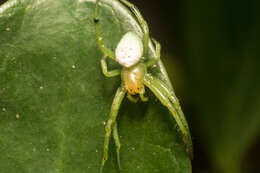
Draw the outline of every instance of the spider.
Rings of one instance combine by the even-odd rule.
[[[130,9],[135,16],[143,32],[143,38],[140,38],[135,32],[127,32],[122,38],[118,44],[114,53],[103,44],[103,39],[100,31],[98,11],[99,11],[99,4],[100,0],[96,0],[96,3],[94,17],[94,21],[98,44],[99,49],[103,52],[104,56],[101,60],[101,66],[103,74],[107,77],[113,77],[121,75],[122,82],[116,92],[111,108],[108,120],[105,127],[105,133],[103,157],[100,172],[101,173],[108,158],[108,151],[110,138],[112,131],[116,147],[118,167],[122,172],[120,161],[120,144],[116,120],[120,106],[126,94],[129,100],[136,103],[139,99],[133,96],[138,94],[142,102],[148,101],[148,98],[144,96],[145,92],[145,87],[149,88],[165,107],[166,106],[171,113],[175,120],[179,129],[182,134],[184,143],[186,144],[186,151],[192,156],[192,144],[188,125],[180,106],[179,102],[173,90],[165,84],[165,83],[148,72],[147,69],[153,67],[157,63],[160,58],[161,44],[151,37],[151,42],[155,45],[156,55],[154,58],[148,60],[148,44],[150,40],[149,33],[149,29],[147,23],[143,18],[138,9],[131,3],[126,0],[118,0],[124,5]],[[108,71],[106,62],[107,58],[114,60],[122,66],[122,70],[117,69]]]

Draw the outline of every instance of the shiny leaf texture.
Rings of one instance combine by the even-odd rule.
[[[99,171],[102,156],[104,133],[104,123],[107,118],[115,91],[120,84],[120,78],[107,78],[101,73],[100,62],[102,54],[98,48],[93,22],[93,17],[95,1],[91,0],[61,0],[57,1],[49,0],[11,0],[0,6],[0,141],[0,169],[2,173],[95,173]],[[128,173],[154,173],[158,172],[191,173],[190,161],[186,152],[180,136],[175,127],[175,123],[166,107],[162,106],[152,93],[148,92],[150,99],[149,103],[142,103],[134,104],[125,99],[121,107],[118,120],[121,145],[121,157],[123,172]],[[101,28],[105,44],[114,50],[121,37],[128,31],[132,31],[142,35],[140,28],[136,21],[127,8],[123,7],[117,0],[106,0],[101,2]],[[111,139],[109,157],[104,172],[114,173],[118,171],[114,144]],[[170,85],[167,75],[161,62],[158,67],[152,73]],[[150,57],[154,56],[154,48],[150,44]],[[117,68],[117,64],[111,63],[109,68]]]

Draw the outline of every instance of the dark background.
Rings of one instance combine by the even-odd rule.
[[[162,60],[166,64],[167,70],[176,90],[177,95],[180,99],[185,114],[189,121],[194,144],[194,149],[193,172],[196,173],[254,173],[259,172],[260,168],[260,137],[260,62],[258,50],[256,46],[259,45],[259,36],[256,32],[260,29],[259,25],[260,19],[257,13],[260,6],[259,1],[215,0],[211,1],[203,0],[199,1],[167,0],[162,1],[148,0],[131,0],[142,12],[150,27],[151,35],[160,41],[162,45]]]
[[[260,61],[258,45],[259,45],[259,34],[256,32],[260,29],[258,12],[260,5],[259,1],[215,0],[211,1],[203,0],[198,1],[172,0],[166,0],[162,1],[154,0],[131,0],[140,10],[150,26],[151,35],[161,42],[162,46],[162,60],[165,64],[170,77],[183,108],[185,114],[189,122],[193,138],[194,148],[193,173],[257,173],[260,169],[260,78]],[[0,0],[0,4],[5,1]]]

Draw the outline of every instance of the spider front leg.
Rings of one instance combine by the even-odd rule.
[[[193,154],[192,147],[192,142],[189,130],[188,124],[181,109],[177,98],[171,89],[168,88],[163,82],[147,73],[144,78],[144,83],[155,95],[161,102],[162,104],[168,108],[175,120],[183,136],[183,142],[185,142],[187,154],[188,152],[190,156],[192,159]]]
[[[144,34],[143,38],[144,52],[143,56],[146,57],[148,52],[148,48],[149,36],[149,28],[147,23],[143,18],[140,12],[137,7],[133,4],[129,2],[126,0],[118,0],[120,1],[128,7],[135,15],[138,21],[142,28]]]
[[[147,61],[146,64],[147,68],[152,66],[156,64],[160,58],[161,47],[160,43],[153,38],[152,37],[152,42],[155,44],[156,54],[154,58]]]
[[[118,166],[120,170],[121,173],[122,168],[121,170],[120,155],[120,147],[121,147],[118,133],[117,122],[115,122],[115,124],[113,126],[113,135],[116,147],[117,157]]]
[[[140,97],[143,102],[147,102],[148,101],[148,97],[146,97],[144,96],[145,92],[145,88],[144,86],[139,94]]]
[[[105,54],[104,56],[101,60],[101,66],[103,74],[107,77],[112,77],[120,75],[121,71],[122,70],[117,69],[109,71],[107,69],[107,64],[106,60],[107,56]]]
[[[111,135],[112,127],[115,125],[116,121],[116,117],[117,117],[120,106],[126,93],[126,90],[123,86],[119,87],[115,95],[111,108],[109,118],[106,124],[105,131],[106,132],[104,142],[104,150],[102,162],[100,170],[100,173],[102,173],[104,165],[108,158],[108,154],[110,135]],[[118,135],[114,133],[114,137],[116,144],[120,144],[119,141]],[[119,163],[119,167],[121,167],[120,165],[120,161]],[[119,149],[118,151],[118,156],[119,154]]]
[[[185,128],[189,130],[188,125],[188,124],[182,111],[177,97],[175,95],[174,91],[171,89],[160,80],[154,77],[149,74],[146,75],[146,80],[152,81],[151,82],[152,84],[157,87],[158,91],[159,89],[161,93],[166,96],[173,105],[177,112],[179,117]]]
[[[99,17],[99,6],[100,0],[96,0],[96,4],[95,8],[94,19],[95,28],[98,40],[98,45],[100,49],[105,55],[114,60],[115,60],[115,53],[106,47],[105,46],[103,43],[103,38],[100,31],[99,22],[100,22]]]
[[[127,97],[131,102],[136,103],[137,103],[139,99],[135,97],[134,97],[128,93],[127,92]]]

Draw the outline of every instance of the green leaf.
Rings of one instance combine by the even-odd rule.
[[[98,48],[93,22],[93,17],[95,1],[91,0],[33,0],[29,1],[11,0],[0,7],[0,109],[0,164],[1,173],[78,173],[87,172],[94,173],[99,171],[102,156],[104,135],[104,123],[107,119],[115,91],[120,84],[120,78],[106,78],[102,73],[100,67],[100,61],[102,54]],[[118,121],[121,144],[121,159],[123,171],[127,173],[138,172],[143,173],[164,172],[187,173],[191,172],[190,161],[170,114],[150,92],[148,92],[150,102],[134,104],[125,99],[120,109]],[[101,28],[105,44],[113,50],[116,46],[123,34],[130,30],[141,34],[140,29],[131,13],[117,1],[108,0],[101,3]],[[111,139],[109,158],[104,172],[118,172],[114,143]],[[160,61],[159,68],[152,73],[169,84],[168,77]],[[154,48],[150,45],[150,56],[154,55]],[[118,66],[112,63],[108,68],[115,68]]]

